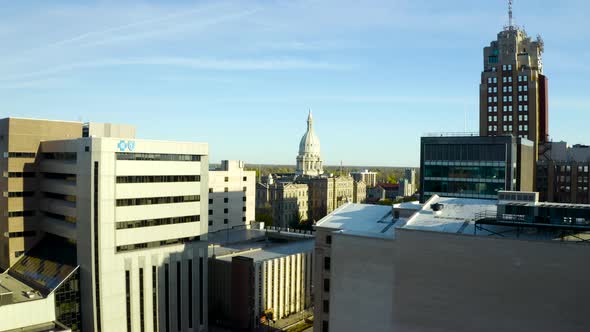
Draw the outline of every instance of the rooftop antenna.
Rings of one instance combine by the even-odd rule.
[[[513,23],[513,0],[509,0],[509,29],[512,30],[514,28]]]
[[[340,166],[340,176],[344,175],[343,174],[343,163],[341,159]]]

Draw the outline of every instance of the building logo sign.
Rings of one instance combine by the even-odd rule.
[[[120,140],[117,146],[119,150],[119,151],[124,152],[127,150],[128,151],[134,151],[135,149],[135,142],[130,140],[131,141]]]

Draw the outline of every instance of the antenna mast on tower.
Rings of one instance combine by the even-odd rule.
[[[513,22],[513,13],[512,9],[513,4],[513,0],[509,0],[509,28],[511,31],[514,27]]]

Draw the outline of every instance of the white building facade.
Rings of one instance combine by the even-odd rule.
[[[249,228],[250,224],[255,221],[255,208],[256,188],[255,183],[256,171],[245,171],[245,165],[244,161],[227,160],[223,160],[220,168],[209,171],[209,196],[208,200],[209,204],[208,218],[209,232],[214,232],[234,228]]]
[[[131,137],[123,138],[88,137],[70,140],[43,142],[41,146],[42,156],[40,168],[42,198],[39,204],[40,221],[45,232],[68,238],[77,243],[77,256],[81,277],[82,331],[207,331],[207,249],[208,149],[208,144],[138,140]]]

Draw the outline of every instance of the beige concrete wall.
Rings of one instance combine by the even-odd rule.
[[[343,235],[334,233],[332,241],[331,255],[329,303],[329,314],[323,313],[323,319],[330,316],[329,325],[329,331],[357,331],[390,332],[393,319],[393,302],[394,268],[393,262],[394,240]],[[314,289],[319,292],[323,291],[323,280],[318,280]],[[316,311],[323,311],[323,302],[316,302]],[[322,324],[320,320],[314,327],[314,331],[322,331]],[[318,265],[324,268],[322,260]]]
[[[454,234],[407,230],[397,230],[395,255],[394,302],[393,316],[396,322],[390,331],[447,331],[451,332],[474,331],[529,331],[533,332],[554,331],[590,331],[590,324],[587,315],[590,310],[588,277],[590,270],[587,263],[590,258],[590,247],[583,244],[531,241],[467,236]],[[378,303],[389,299],[374,298]]]
[[[39,145],[41,141],[75,138],[82,136],[82,122],[71,122],[13,118],[0,119],[0,211],[19,211],[36,209],[36,201],[35,197],[25,199],[17,197],[4,197],[4,192],[36,191],[38,180],[34,177],[22,178],[8,177],[8,172],[36,172],[37,168],[36,157],[20,158],[7,157],[9,152],[18,152],[39,153]],[[16,262],[17,258],[16,253],[29,249],[35,244],[38,237],[31,237],[7,238],[0,235],[0,269],[5,269]],[[0,212],[0,234],[7,232],[14,232],[26,230],[37,230],[37,217],[25,217],[9,218]]]

